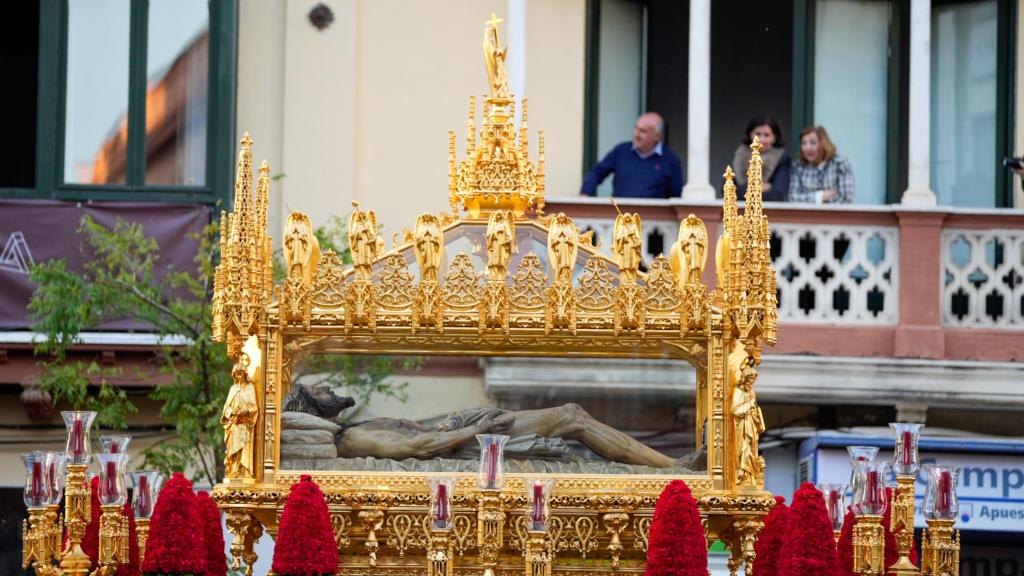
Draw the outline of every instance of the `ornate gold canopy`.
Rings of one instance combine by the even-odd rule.
[[[331,250],[321,251],[308,217],[296,211],[287,218],[283,241],[287,277],[278,285],[271,281],[271,240],[267,226],[269,168],[265,161],[253,186],[251,138],[242,139],[233,213],[221,216],[221,255],[213,301],[214,339],[228,342],[229,355],[240,363],[246,356],[240,345],[256,335],[264,358],[258,374],[243,383],[247,371],[237,370],[236,386],[255,385],[258,408],[252,418],[226,421],[224,427],[243,426],[252,431],[251,476],[229,477],[214,492],[237,539],[231,550],[248,562],[253,539],[263,528],[274,531],[287,489],[303,472],[280,469],[281,409],[296,359],[309,353],[681,358],[697,369],[697,445],[707,453],[707,472],[685,477],[705,514],[709,538],[723,539],[732,547],[734,567],[753,560],[753,541],[772,500],[763,489],[763,461],[756,455],[760,416],[751,387],[763,343],[775,343],[775,275],[770,263],[768,222],[762,211],[759,144],[754,143],[745,211],[739,214],[731,167],[725,174],[723,220],[715,258],[718,286],[711,292],[702,282],[711,231],[693,214],[683,221],[668,256],[658,256],[641,272],[642,223],[639,214],[618,213],[608,257],[563,213],[545,215],[543,134],[539,135],[537,162],[530,161],[524,99],[521,126],[515,124],[514,102],[504,82],[504,50],[499,49],[495,19],[485,30],[484,51],[491,91],[483,103],[483,125],[476,129],[472,99],[465,159],[456,159],[454,131],[449,134],[450,201],[455,214],[424,214],[386,250],[374,212],[354,204],[348,227],[352,266]],[[428,495],[424,473],[312,472],[328,495],[345,574],[417,574],[429,542],[424,522]],[[579,571],[584,558],[626,572],[641,571],[654,500],[672,476],[556,474],[552,511],[561,527],[551,546],[555,574]],[[522,479],[513,475],[498,496],[478,493],[474,479],[462,474],[456,489],[456,525],[465,527],[457,552],[466,555],[465,569],[509,565],[521,574],[526,539],[512,512],[525,506]],[[497,553],[489,536],[475,534],[485,501],[505,515],[505,537],[499,529]]]

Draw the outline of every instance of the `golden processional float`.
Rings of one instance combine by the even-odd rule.
[[[226,514],[235,565],[255,563],[254,543],[265,530],[274,536],[289,487],[309,473],[326,493],[339,550],[339,572],[348,575],[642,573],[655,500],[671,479],[683,478],[697,498],[709,541],[722,540],[730,550],[729,570],[752,569],[755,539],[774,500],[764,488],[764,463],[757,450],[763,424],[752,387],[763,344],[776,340],[776,285],[769,254],[769,226],[762,210],[760,145],[754,143],[744,212],[739,214],[731,167],[725,173],[722,232],[715,258],[718,287],[711,291],[701,281],[709,244],[706,224],[692,214],[684,220],[668,256],[659,256],[640,271],[642,227],[639,214],[618,213],[609,258],[564,213],[544,214],[544,138],[539,131],[536,162],[529,157],[526,99],[521,100],[521,126],[515,126],[515,100],[509,92],[495,17],[485,27],[484,51],[491,94],[483,99],[482,125],[478,127],[471,97],[465,159],[457,159],[455,132],[449,132],[449,200],[454,213],[423,214],[385,250],[374,213],[355,204],[348,226],[352,266],[345,266],[340,254],[321,250],[307,215],[293,211],[286,221],[283,244],[287,275],[282,283],[273,283],[268,217],[269,167],[264,161],[254,184],[251,138],[241,140],[233,213],[221,216],[221,255],[213,300],[214,338],[227,343],[235,380],[224,411],[227,477],[212,495]],[[695,457],[677,461],[590,417],[575,405],[519,413],[486,408],[433,429],[395,420],[335,429],[337,458],[315,461],[282,457],[283,403],[292,386],[292,367],[315,354],[428,355],[599,358],[673,358],[687,361],[696,370],[697,415]],[[519,434],[577,439],[611,463],[561,468],[505,461],[501,449],[507,437]],[[479,460],[444,458],[481,435]]]

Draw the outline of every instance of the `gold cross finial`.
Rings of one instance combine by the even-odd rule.
[[[497,17],[495,13],[492,12],[492,14],[491,19],[485,22],[485,26],[486,25],[493,27],[494,27],[499,23],[503,22],[503,19]]]

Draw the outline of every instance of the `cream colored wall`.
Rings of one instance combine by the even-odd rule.
[[[295,209],[308,213],[317,226],[332,215],[347,216],[353,199],[376,211],[389,245],[391,233],[413,225],[416,216],[425,211],[440,212],[448,209],[447,172],[447,131],[455,128],[462,153],[469,95],[481,95],[487,85],[481,50],[484,21],[493,11],[500,16],[507,12],[507,3],[500,0],[446,0],[442,2],[417,2],[410,0],[324,0],[336,17],[331,27],[319,32],[307,20],[308,2],[259,1],[242,3],[240,18],[238,130],[251,132],[257,162],[268,156],[275,172],[285,176],[273,185],[272,211],[275,237],[280,238],[281,215]],[[528,3],[526,86],[530,103],[531,143],[536,151],[536,129],[546,130],[548,194],[575,195],[579,189],[582,159],[585,26],[585,0],[560,0]]]

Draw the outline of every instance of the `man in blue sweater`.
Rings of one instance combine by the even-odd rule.
[[[680,196],[683,183],[683,173],[680,158],[663,143],[664,122],[661,116],[653,111],[639,116],[633,131],[632,141],[619,144],[608,153],[586,176],[581,191],[582,195],[595,196],[598,185],[614,171],[613,197],[651,198],[662,199]]]

